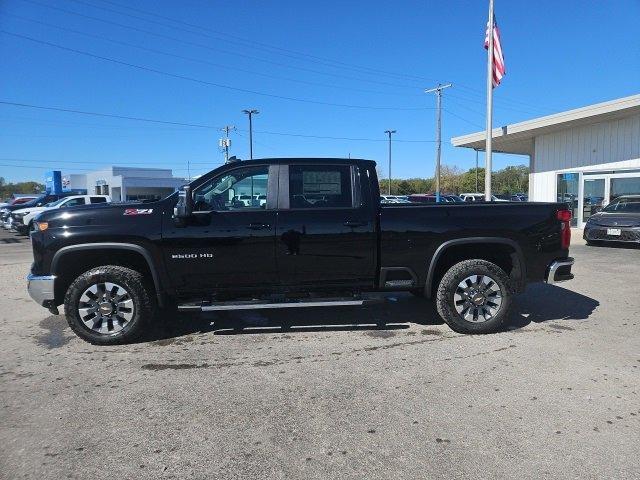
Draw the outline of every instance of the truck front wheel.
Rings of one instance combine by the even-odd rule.
[[[479,334],[491,333],[500,329],[508,319],[512,294],[508,275],[498,266],[488,261],[477,259],[472,259],[460,262],[452,266],[445,274],[439,284],[436,299],[436,304],[438,312],[444,321],[455,331],[460,333]]]
[[[105,345],[128,343],[138,338],[154,311],[154,298],[142,275],[136,271],[122,266],[108,265],[94,268],[82,274],[72,282],[66,293],[64,301],[66,317],[70,328],[80,337],[86,341],[94,344]]]

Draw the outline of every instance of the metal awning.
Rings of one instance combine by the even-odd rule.
[[[492,134],[492,151],[502,153],[532,155],[534,150],[534,140],[536,136],[570,128],[623,118],[640,113],[640,94],[627,97],[529,120],[493,129]],[[485,151],[485,131],[451,138],[452,145],[458,147],[472,148],[481,151]]]

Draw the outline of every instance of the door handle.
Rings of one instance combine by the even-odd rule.
[[[270,224],[262,223],[250,223],[247,228],[254,230],[268,229],[272,226]]]
[[[365,226],[369,223],[368,222],[360,221],[356,221],[348,220],[344,222],[344,226],[351,227],[356,227]]]

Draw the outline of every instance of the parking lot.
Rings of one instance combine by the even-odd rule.
[[[0,304],[0,478],[18,478],[318,478],[639,478],[640,378],[640,249],[587,247],[575,236],[571,252],[576,259],[576,279],[561,286],[533,285],[515,300],[510,330],[487,336],[460,336],[438,321],[429,302],[406,295],[389,295],[383,305],[361,308],[258,311],[164,318],[142,343],[116,347],[95,347],[73,336],[62,316],[53,316],[28,298],[24,282],[31,260],[29,239],[1,231],[0,236],[0,274],[3,289]]]

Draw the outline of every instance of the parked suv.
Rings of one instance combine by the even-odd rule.
[[[71,195],[73,196],[64,197],[40,207],[32,207],[20,209],[11,212],[12,226],[19,234],[27,234],[31,228],[34,220],[36,216],[44,211],[61,208],[69,208],[79,206],[95,204],[111,203],[111,197],[104,195]]]
[[[66,197],[79,194],[76,192],[65,192],[60,194],[46,194],[40,195],[36,198],[26,203],[9,205],[0,208],[0,220],[4,228],[11,229],[11,224],[12,220],[9,214],[17,209],[21,209],[29,207],[41,207],[48,203],[54,202],[64,197]]]

